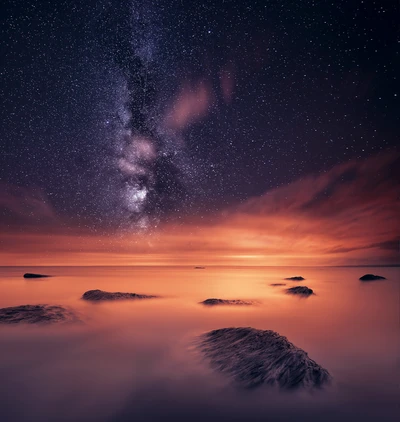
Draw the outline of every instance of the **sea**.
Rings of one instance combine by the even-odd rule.
[[[219,421],[371,421],[388,422],[400,420],[400,267],[223,267],[213,266],[197,269],[192,266],[66,267],[0,267],[0,308],[30,304],[61,305],[73,310],[81,322],[48,324],[0,324],[0,422],[36,422]],[[333,379],[332,384],[315,391],[282,391],[268,385],[246,391],[228,377],[215,371],[196,348],[196,340],[203,332],[226,327],[248,327],[275,331],[308,353],[309,357],[329,371]],[[156,295],[155,299],[93,303],[82,300],[83,292],[93,289]],[[257,301],[253,306],[204,306],[200,302],[208,298],[237,299]],[[306,298],[287,294],[285,289],[297,285],[309,286],[315,294]],[[367,272],[384,276],[386,280],[363,282],[358,279]],[[34,279],[22,278],[25,272],[48,274],[53,277]],[[283,280],[294,276],[304,276],[304,281]],[[287,286],[271,286],[283,282]]]

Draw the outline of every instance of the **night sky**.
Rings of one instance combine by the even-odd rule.
[[[64,225],[93,230],[151,231],[165,222],[179,222],[190,218],[207,219],[224,210],[313,174],[322,175],[334,167],[353,160],[364,160],[386,151],[396,151],[399,139],[399,3],[395,1],[177,1],[126,1],[118,0],[80,1],[14,1],[5,1],[2,10],[2,131],[0,177],[3,199],[0,209],[6,227],[20,225],[22,213],[14,198],[29,196],[32,206],[43,210],[31,215],[34,225],[54,213],[62,219]]]

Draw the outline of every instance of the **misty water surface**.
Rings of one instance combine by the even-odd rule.
[[[399,268],[269,267],[210,267],[200,271],[190,267],[2,267],[0,271],[0,307],[43,303],[58,304],[73,308],[83,324],[72,324],[0,326],[0,375],[2,382],[0,401],[0,420],[5,421],[89,421],[216,420],[351,421],[395,421],[399,415],[397,400],[399,392]],[[265,387],[250,391],[244,391],[232,385],[231,381],[214,372],[195,350],[192,342],[196,336],[208,330],[233,326],[248,326],[276,331],[307,352],[311,358],[330,372],[335,380],[332,386],[314,393],[298,392],[286,393]],[[79,298],[89,289],[161,295],[158,299],[104,303],[88,303]],[[197,302],[213,297],[228,299],[247,299],[259,301],[259,305],[240,307],[204,307]],[[285,287],[305,284],[317,293],[306,299],[285,295]],[[365,283],[358,280],[365,272],[384,275],[388,280]],[[55,275],[45,279],[25,280],[21,276],[27,271]],[[300,274],[307,280],[299,282],[282,279]],[[271,283],[287,283],[287,286],[270,286]]]

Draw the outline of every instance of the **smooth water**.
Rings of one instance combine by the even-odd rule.
[[[97,421],[221,421],[303,421],[351,421],[361,419],[365,421],[395,421],[399,417],[400,337],[400,268],[324,267],[210,267],[200,270],[184,267],[0,267],[0,307],[28,304],[59,304],[73,308],[84,323],[80,324],[27,325],[0,326],[0,421]],[[194,337],[208,330],[233,326],[275,330],[308,353],[310,357],[330,372],[334,379],[333,385],[319,392],[281,392],[265,387],[249,391],[238,390],[226,377],[212,371],[193,347]],[[91,289],[161,295],[158,299],[102,303],[89,303],[80,299],[83,293]],[[259,305],[239,307],[204,307],[197,302],[213,297],[227,299],[251,299],[259,301]],[[306,299],[285,294],[285,287],[305,284],[317,293]],[[385,276],[387,280],[367,282],[357,280],[366,272]],[[24,272],[51,274],[55,277],[39,279],[23,279]],[[283,281],[284,277],[301,275],[307,279],[301,282]],[[271,287],[270,283],[288,283],[282,287]]]

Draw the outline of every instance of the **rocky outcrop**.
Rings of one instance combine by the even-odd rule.
[[[199,337],[198,348],[210,363],[213,368],[230,377],[239,385],[246,388],[258,387],[263,384],[274,386],[284,389],[304,388],[311,389],[320,387],[329,382],[331,377],[328,371],[309,358],[307,353],[289,342],[286,338],[271,330],[259,330],[249,327],[245,328],[225,328],[211,331]]]
[[[10,307],[4,308],[0,308],[0,323],[11,324],[26,323],[35,324],[62,322],[68,322],[78,321],[78,319],[73,312],[61,306],[55,305],[22,305],[20,306]]]
[[[285,278],[285,280],[300,281],[302,281],[306,279],[301,276],[294,276],[292,277]]]
[[[303,296],[309,296],[313,294],[314,294],[313,290],[309,288],[306,286],[295,286],[297,287],[293,287],[289,288],[286,290],[288,294],[298,295]]]
[[[155,298],[158,296],[139,294],[134,293],[112,292],[108,292],[96,289],[97,290],[89,290],[83,294],[82,299],[89,301],[107,301],[137,299],[148,299]]]
[[[22,276],[25,278],[40,278],[51,277],[48,275],[39,274],[31,273],[26,273]]]
[[[385,280],[386,278],[382,276],[371,274],[365,274],[365,275],[359,278],[359,280],[364,281],[370,281],[381,280]]]
[[[229,300],[225,299],[209,298],[199,303],[209,306],[222,305],[252,305],[255,303],[251,301],[237,300]]]

